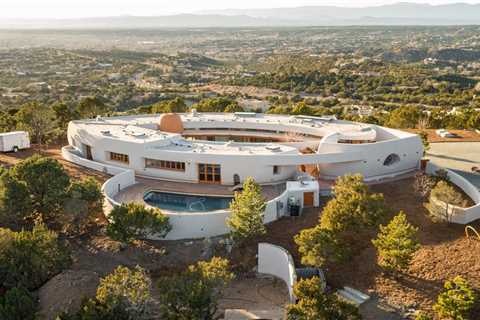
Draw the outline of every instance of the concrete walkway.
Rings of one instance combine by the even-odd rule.
[[[167,192],[205,195],[213,195],[232,196],[234,192],[230,188],[232,187],[228,186],[211,184],[202,184],[182,182],[177,182],[154,179],[149,179],[136,177],[137,184],[133,185],[122,190],[115,196],[114,200],[118,202],[125,203],[133,202],[144,203],[143,199],[146,192],[153,190]],[[273,185],[262,185],[262,192],[267,201],[275,198],[284,192],[286,188],[285,183]]]

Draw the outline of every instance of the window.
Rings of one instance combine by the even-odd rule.
[[[273,173],[274,175],[278,175],[280,171],[279,168],[279,166],[274,165],[273,168]]]
[[[185,170],[185,163],[183,162],[170,161],[151,159],[146,158],[145,161],[145,167],[147,168],[151,168],[167,170],[180,171],[184,172]]]
[[[110,152],[110,160],[120,162],[127,163],[128,165],[129,161],[129,156],[125,154],[116,153],[114,152]]]
[[[206,183],[220,184],[221,182],[221,172],[220,165],[216,164],[200,164],[198,165],[199,175],[199,182]]]
[[[400,160],[400,156],[396,154],[392,153],[393,154],[388,155],[384,161],[383,164],[385,166],[391,166],[399,162]]]

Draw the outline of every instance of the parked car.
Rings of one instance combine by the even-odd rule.
[[[28,132],[22,131],[13,131],[15,132],[0,133],[0,152],[17,152],[22,149],[26,149],[30,148],[30,141]]]

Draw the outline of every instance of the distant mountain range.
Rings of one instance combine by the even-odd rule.
[[[0,28],[140,28],[177,28],[234,27],[303,26],[334,26],[357,25],[447,25],[480,24],[480,3],[476,5],[461,3],[442,5],[436,5],[409,3],[396,3],[398,4],[357,8],[328,6],[316,6],[285,8],[213,10],[200,12],[193,14],[184,14],[165,16],[129,16],[71,19],[0,19]]]

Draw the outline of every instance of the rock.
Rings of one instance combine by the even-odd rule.
[[[51,279],[39,289],[39,314],[41,319],[54,320],[57,315],[63,312],[70,312],[78,310],[82,301],[85,297],[89,298],[95,296],[97,287],[99,283],[100,278],[98,274],[94,272],[86,270],[66,270]]]

